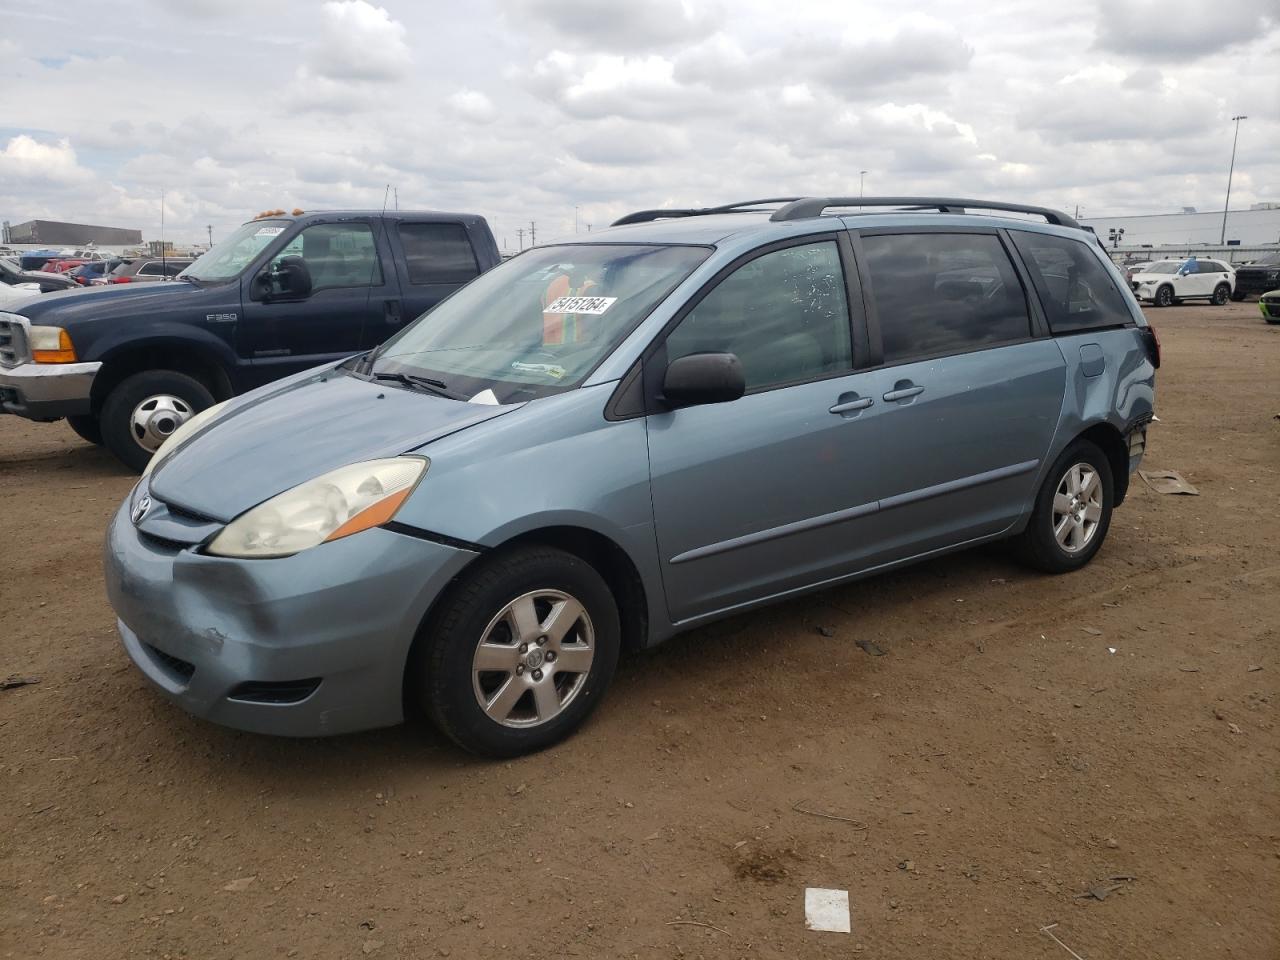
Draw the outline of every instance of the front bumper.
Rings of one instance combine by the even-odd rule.
[[[328,735],[391,725],[403,720],[403,681],[410,645],[433,600],[476,554],[378,528],[277,560],[238,560],[201,555],[195,548],[140,533],[129,518],[130,498],[118,511],[109,528],[105,551],[106,586],[126,651],[145,676],[168,699],[197,716],[240,730],[290,736]]]
[[[93,381],[101,365],[100,361],[62,364],[41,364],[26,362],[10,367],[0,366],[0,412],[17,415],[33,420],[50,421],[73,415],[89,414],[91,410],[90,398]]]
[[[1260,297],[1259,304],[1259,309],[1264,319],[1273,323],[1280,322],[1280,291],[1273,290],[1265,293]]]

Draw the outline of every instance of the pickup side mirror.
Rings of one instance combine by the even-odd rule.
[[[744,372],[739,358],[731,353],[697,353],[678,358],[668,365],[663,380],[663,400],[673,408],[734,401],[744,395],[746,387]]]
[[[312,293],[313,283],[309,270],[304,259],[299,256],[287,256],[260,272],[252,281],[250,295],[252,299],[264,301],[274,299],[305,299]]]

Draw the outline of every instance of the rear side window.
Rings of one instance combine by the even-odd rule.
[[[929,233],[864,236],[862,241],[872,294],[879,318],[885,363],[896,363],[918,357],[962,352],[1027,338],[1031,331],[1025,292],[998,237],[986,234]]]
[[[1133,321],[1126,301],[1106,269],[1085,243],[1058,236],[1020,231],[1010,231],[1015,243],[1034,279],[1052,332],[1058,334],[1127,324]]]
[[[667,362],[695,353],[726,352],[737,355],[742,364],[748,391],[814,379],[852,368],[849,315],[842,268],[836,242],[826,241],[773,251],[749,261],[719,282],[666,337]]]
[[[137,271],[139,275],[145,275],[149,276],[153,275],[158,276],[163,275],[161,262],[150,262],[145,264]]]
[[[449,283],[466,283],[480,273],[474,252],[465,228],[459,224],[437,223],[400,223],[399,234],[404,250],[409,281],[414,284]]]

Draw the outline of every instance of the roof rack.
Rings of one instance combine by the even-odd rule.
[[[1062,212],[1047,208],[1017,204],[969,199],[922,197],[832,197],[828,198],[803,198],[788,203],[773,213],[770,219],[775,222],[789,221],[820,216],[828,207],[901,207],[916,211],[934,210],[943,213],[965,214],[968,209],[995,210],[1022,213],[1044,217],[1047,223],[1080,229],[1079,224],[1074,219]]]
[[[771,212],[758,209],[757,204],[791,204],[804,198],[781,197],[745,201],[712,207],[698,208],[663,208],[638,211],[626,215],[613,222],[612,227],[653,221],[658,219],[691,217],[733,212]]]
[[[831,207],[896,207],[915,212],[934,211],[945,213],[964,214],[970,209],[1014,212],[1043,217],[1050,224],[1080,229],[1085,229],[1067,214],[1050,208],[973,199],[922,197],[783,197],[752,200],[706,208],[672,208],[637,211],[614,221],[613,226],[650,222],[658,219],[691,217],[724,213],[769,212],[758,207],[765,204],[784,204],[772,212],[771,221],[782,222],[818,217]]]

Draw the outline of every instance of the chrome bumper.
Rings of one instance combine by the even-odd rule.
[[[90,397],[93,380],[101,366],[101,362],[86,362],[63,364],[41,364],[27,362],[11,367],[0,366],[0,412],[21,416],[35,420],[54,420],[71,415],[90,413]]]

